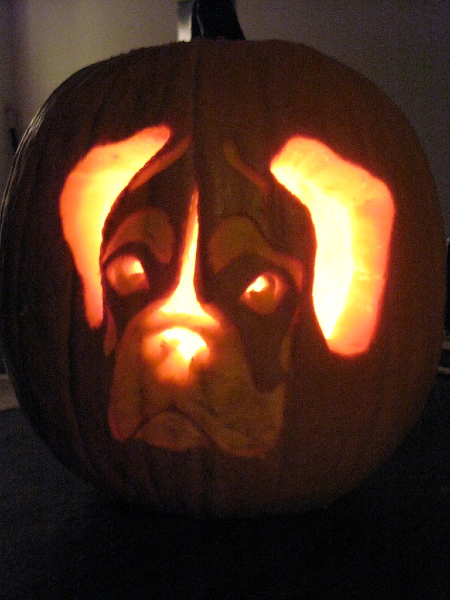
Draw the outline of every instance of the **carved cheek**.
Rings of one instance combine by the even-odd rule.
[[[210,296],[239,331],[247,360],[257,389],[263,391],[269,391],[285,380],[290,367],[289,356],[291,329],[303,304],[303,263],[294,257],[285,256],[273,249],[259,230],[255,222],[245,216],[231,216],[223,221],[212,236],[208,246],[210,264],[213,272],[207,285]]]

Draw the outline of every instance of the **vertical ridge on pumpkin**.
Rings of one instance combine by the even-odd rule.
[[[260,86],[258,68],[258,46],[254,46],[254,52],[249,53],[246,42],[221,39],[216,42],[199,38],[194,41],[198,45],[198,57],[196,71],[194,129],[195,168],[199,187],[200,217],[204,224],[204,235],[209,236],[216,227],[218,217],[245,212],[257,222],[268,239],[275,243],[279,237],[282,219],[282,213],[271,206],[270,196],[267,192],[270,185],[270,175],[268,168],[271,146],[271,131],[270,116],[265,97],[258,93]],[[232,173],[237,171],[244,175],[238,179]],[[268,184],[263,179],[266,172]],[[202,206],[208,206],[208,210],[203,211]],[[237,161],[242,168],[236,169]]]

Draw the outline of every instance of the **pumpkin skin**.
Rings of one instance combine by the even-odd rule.
[[[309,48],[284,42],[197,41],[139,50],[92,65],[72,76],[54,92],[29,128],[16,157],[2,209],[1,331],[3,351],[20,403],[40,435],[62,462],[86,479],[112,489],[126,499],[163,511],[194,515],[252,515],[302,510],[329,502],[359,484],[387,458],[418,419],[433,383],[441,343],[444,296],[444,233],[430,171],[415,135],[397,108],[378,89],[359,74]],[[235,289],[235,273],[218,279],[221,251],[213,252],[223,223],[232,223],[222,236],[237,244],[240,226],[257,231],[273,269],[274,260],[291,287],[295,278],[286,264],[297,261],[303,270],[300,293],[283,303],[280,317],[252,316],[242,308],[219,308],[219,323],[238,337],[229,348],[242,344],[251,380],[262,393],[276,389],[283,371],[283,403],[278,403],[272,421],[245,403],[249,390],[243,387],[220,413],[231,432],[243,433],[237,420],[245,420],[249,438],[270,439],[260,451],[249,443],[245,453],[228,442],[188,443],[186,448],[154,443],[130,434],[122,422],[113,436],[111,424],[126,400],[115,365],[122,361],[121,373],[131,369],[136,355],[118,351],[118,339],[133,338],[122,306],[110,310],[106,291],[100,320],[88,322],[85,287],[63,228],[60,204],[68,177],[93,148],[124,141],[149,127],[169,132],[160,152],[172,156],[160,171],[124,193],[143,212],[155,204],[172,231],[167,274],[157,281],[163,296],[172,292],[181,263],[183,240],[192,205],[193,190],[197,190],[198,231],[195,282],[200,297],[214,310],[222,301],[217,292]],[[330,347],[321,330],[312,300],[317,236],[308,209],[271,176],[270,165],[288,141],[296,137],[319,141],[349,164],[356,165],[387,186],[395,205],[383,287],[371,342],[361,351],[345,354]],[[130,207],[122,215],[119,200],[103,227],[103,257]],[[258,184],[259,175],[271,187],[269,202]],[[289,333],[287,348],[279,330]],[[118,391],[114,402],[110,397],[114,385]],[[136,324],[137,308],[129,319]]]

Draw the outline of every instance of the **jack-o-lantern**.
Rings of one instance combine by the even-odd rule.
[[[335,498],[360,482],[387,457],[418,418],[434,378],[441,336],[444,289],[444,247],[441,219],[430,174],[416,137],[396,107],[365,78],[309,48],[284,42],[256,42],[197,39],[193,42],[140,50],[93,65],[72,76],[50,98],[26,134],[17,157],[3,207],[1,297],[2,341],[19,400],[40,434],[61,460],[86,478],[105,484],[132,501],[183,514],[252,514],[302,509]]]

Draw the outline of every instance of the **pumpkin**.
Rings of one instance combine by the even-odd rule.
[[[28,129],[16,157],[2,209],[1,240],[1,332],[8,368],[21,404],[39,434],[63,463],[89,480],[115,491],[127,500],[164,511],[193,515],[252,515],[302,510],[329,502],[358,485],[388,457],[417,420],[431,388],[439,355],[444,297],[444,233],[431,175],[419,143],[402,114],[385,95],[361,75],[306,46],[277,41],[259,42],[197,39],[190,42],[138,50],[91,65],[72,76],[54,92]]]

